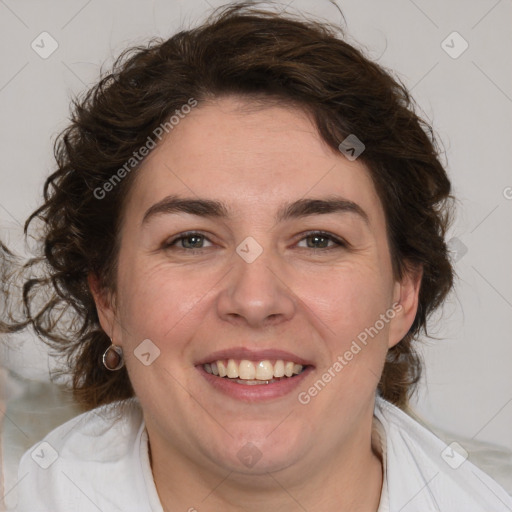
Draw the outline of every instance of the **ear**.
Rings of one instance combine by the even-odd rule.
[[[417,312],[419,299],[419,294],[423,272],[422,266],[409,266],[406,269],[400,281],[396,281],[393,296],[393,307],[395,311],[395,316],[390,323],[388,346],[389,349],[394,346],[402,340],[409,330],[414,321]]]
[[[100,324],[105,333],[112,339],[114,339],[115,333],[114,334],[115,322],[115,311],[111,294],[107,293],[105,289],[100,286],[100,282],[97,275],[90,273],[88,276],[88,282],[91,293],[95,302]]]

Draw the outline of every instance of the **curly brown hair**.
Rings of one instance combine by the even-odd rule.
[[[367,146],[360,158],[369,170],[385,211],[394,274],[399,279],[409,267],[421,267],[423,273],[417,314],[407,335],[389,351],[378,389],[384,398],[404,409],[420,377],[422,364],[411,343],[422,331],[426,332],[427,317],[440,305],[452,286],[453,272],[444,238],[450,217],[450,183],[439,157],[439,150],[431,126],[419,117],[412,99],[401,81],[345,41],[339,28],[325,23],[257,9],[251,2],[223,7],[197,28],[180,32],[166,40],[152,40],[147,46],[128,49],[116,60],[111,71],[73,104],[71,123],[58,137],[54,151],[58,168],[45,182],[43,204],[26,220],[25,235],[34,220],[42,221],[42,253],[25,264],[25,270],[44,266],[41,274],[26,279],[23,286],[24,320],[3,325],[12,332],[30,325],[58,354],[66,356],[75,399],[86,409],[134,396],[126,369],[115,372],[107,371],[99,361],[111,341],[101,328],[87,277],[94,274],[104,290],[115,293],[119,232],[125,201],[136,171],[130,172],[100,200],[98,193],[162,123],[192,98],[200,103],[227,94],[299,107],[310,115],[324,141],[335,150],[349,134],[356,134]]]

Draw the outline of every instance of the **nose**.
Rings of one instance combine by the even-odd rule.
[[[234,269],[227,274],[225,284],[218,297],[218,314],[224,320],[237,325],[245,325],[254,328],[259,328],[282,323],[287,321],[293,317],[296,307],[296,300],[284,273],[276,263],[272,264],[271,258],[264,252],[255,261],[248,263],[236,254],[233,255],[234,261]]]

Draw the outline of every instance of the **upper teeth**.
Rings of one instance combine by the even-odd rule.
[[[273,363],[268,360],[264,360],[255,362],[248,360],[243,360],[239,361],[232,359],[226,360],[218,360],[211,363],[207,363],[203,365],[204,369],[209,373],[222,377],[226,377],[234,379],[251,380],[271,380],[272,378],[291,377],[295,374],[299,374],[304,369],[302,365],[289,361],[277,360]]]

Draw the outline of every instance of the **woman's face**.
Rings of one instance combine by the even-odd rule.
[[[418,281],[407,278],[400,283],[393,278],[383,208],[365,166],[359,160],[351,161],[327,147],[303,112],[285,107],[248,108],[248,104],[231,97],[196,107],[146,159],[135,180],[127,202],[121,237],[115,309],[99,305],[102,326],[123,349],[129,376],[142,405],[152,448],[208,469],[256,474],[284,470],[314,471],[331,460],[334,454],[359,449],[368,439],[375,393],[388,348],[399,341],[412,323],[416,309]],[[242,380],[209,374],[225,364],[231,376],[242,375]],[[300,374],[272,379],[286,371],[300,371],[299,363],[306,369]]]

